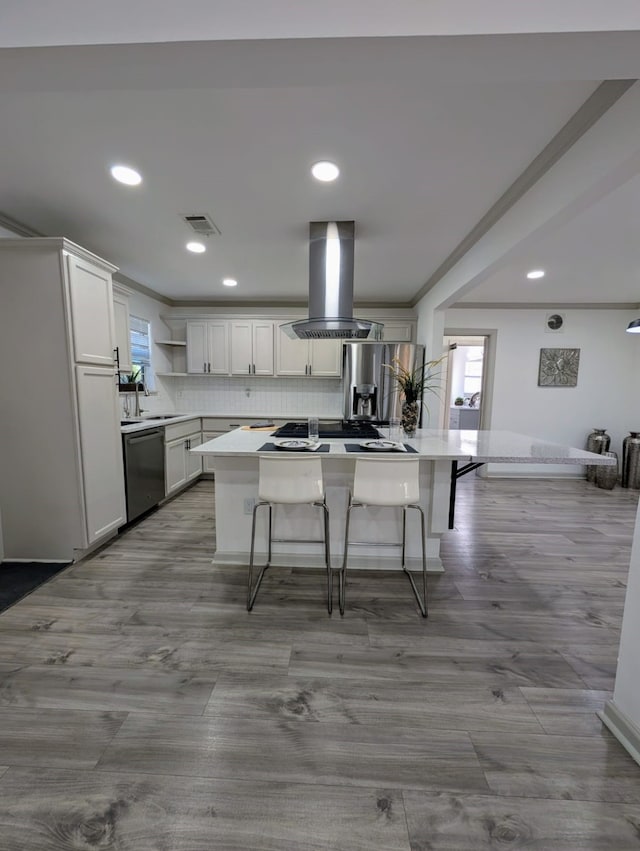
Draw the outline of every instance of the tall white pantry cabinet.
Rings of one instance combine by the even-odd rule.
[[[5,561],[71,561],[118,530],[126,518],[121,440],[115,376],[112,274],[116,267],[62,238],[0,239],[0,401],[0,517]]]

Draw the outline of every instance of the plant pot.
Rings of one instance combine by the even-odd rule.
[[[140,382],[136,384],[135,382],[125,382],[118,384],[118,388],[119,392],[135,392],[137,387],[138,391],[144,391],[144,385]]]
[[[454,405],[457,406],[463,406],[464,402],[465,401],[456,399],[454,402]]]
[[[419,414],[419,402],[404,402],[402,406],[402,428],[407,436],[413,436],[417,429]]]

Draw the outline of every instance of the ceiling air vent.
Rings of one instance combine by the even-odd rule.
[[[196,233],[201,236],[221,235],[221,231],[207,214],[192,214],[190,215],[183,215],[182,218],[191,229]]]

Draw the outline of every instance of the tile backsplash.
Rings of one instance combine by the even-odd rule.
[[[234,414],[282,416],[303,416],[314,415],[332,417],[341,416],[343,403],[342,382],[336,379],[294,378],[281,377],[269,378],[186,377],[166,379],[159,377],[156,382],[158,395],[144,398],[143,407],[158,412],[167,408],[171,411]]]

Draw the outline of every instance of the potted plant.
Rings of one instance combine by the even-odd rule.
[[[129,374],[119,376],[119,392],[134,392],[136,389],[136,385],[138,390],[143,390],[144,386],[142,382],[142,367],[138,367]]]
[[[454,403],[455,406],[462,406],[464,403],[464,398],[459,396],[455,398]]]
[[[419,418],[420,402],[429,414],[429,410],[424,401],[425,393],[438,393],[440,380],[440,371],[436,369],[446,357],[446,353],[441,358],[427,362],[412,371],[405,368],[396,357],[391,364],[383,365],[391,371],[391,376],[403,400],[402,405],[402,425],[406,435],[413,435],[416,431]]]

